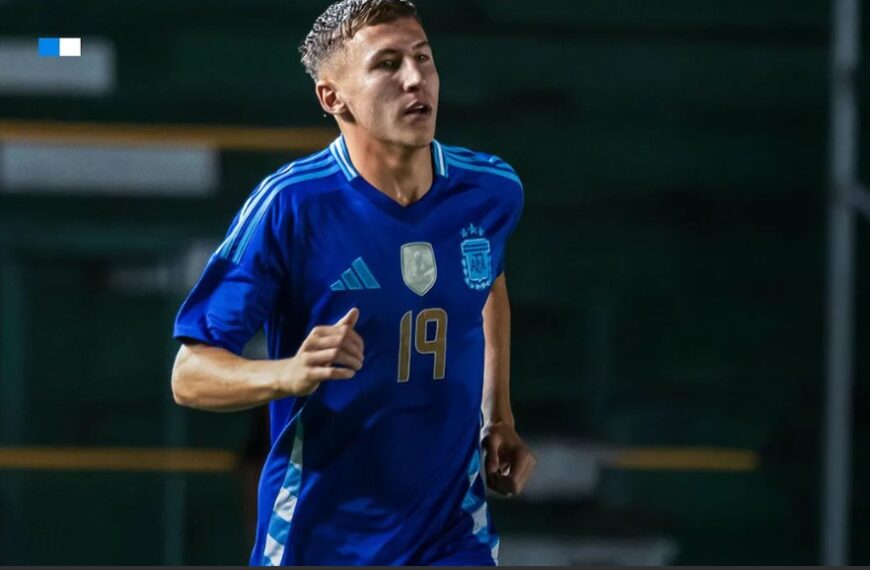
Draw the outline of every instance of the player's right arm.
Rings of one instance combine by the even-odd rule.
[[[182,345],[175,360],[172,377],[172,390],[176,402],[181,405],[204,410],[229,412],[247,409],[287,396],[305,396],[314,392],[323,381],[351,379],[363,365],[364,342],[354,328],[359,316],[359,309],[353,308],[335,325],[314,327],[294,357],[278,360],[252,360],[237,355],[223,348],[198,342],[189,342]]]
[[[172,372],[172,390],[176,401],[182,405],[205,410],[222,411],[244,410],[279,398],[310,395],[325,380],[350,379],[362,365],[363,351],[362,338],[353,330],[360,313],[353,308],[334,325],[313,327],[294,356],[278,360],[256,361],[241,357],[245,345],[270,319],[281,313],[288,319],[304,318],[281,304],[298,281],[293,260],[305,252],[296,221],[301,199],[296,192],[299,181],[291,164],[265,178],[240,210],[221,245],[208,261],[200,278],[183,303],[176,318],[173,336],[182,343]],[[312,177],[312,171],[306,170],[305,181]],[[315,174],[325,175],[322,164]]]

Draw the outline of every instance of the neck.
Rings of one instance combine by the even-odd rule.
[[[377,189],[403,206],[409,205],[419,200],[429,191],[434,179],[430,145],[415,148],[386,143],[367,136],[358,136],[354,133],[342,130],[352,163],[361,176]]]

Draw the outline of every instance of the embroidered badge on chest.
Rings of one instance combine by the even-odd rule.
[[[401,259],[403,280],[408,287],[418,295],[423,296],[434,286],[437,278],[437,269],[433,247],[430,243],[425,242],[405,243],[401,248]]]
[[[472,224],[461,230],[461,234],[464,239],[461,243],[463,274],[467,285],[474,290],[484,290],[490,287],[492,282],[491,248],[489,240],[484,235],[484,230]]]

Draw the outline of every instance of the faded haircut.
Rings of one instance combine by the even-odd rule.
[[[312,28],[298,48],[302,62],[307,73],[316,81],[324,63],[361,29],[367,26],[389,22],[404,17],[412,17],[422,24],[415,5],[410,0],[340,0],[330,5],[315,21]]]

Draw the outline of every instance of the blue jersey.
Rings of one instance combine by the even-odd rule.
[[[506,242],[519,220],[523,202],[522,184],[511,166],[494,156],[433,142],[431,149],[435,177],[431,189],[418,201],[404,208],[368,183],[356,170],[341,136],[329,148],[284,167],[262,181],[238,213],[226,237],[180,310],[174,331],[177,339],[192,339],[239,353],[251,337],[264,326],[270,359],[291,358],[314,326],[335,324],[352,306],[361,311],[356,329],[365,341],[365,364],[352,380],[326,381],[308,397],[278,399],[270,404],[272,448],[260,477],[258,527],[252,565],[294,565],[495,564],[499,544],[486,506],[480,444],[484,343],[481,313],[493,281],[503,270]]]

